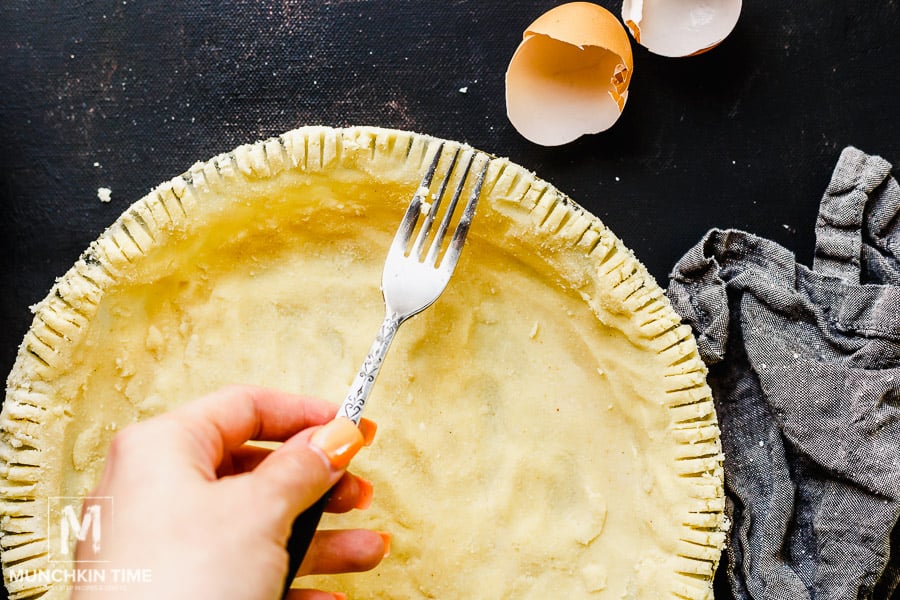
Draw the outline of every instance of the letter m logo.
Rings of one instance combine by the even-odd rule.
[[[100,562],[98,555],[101,549],[103,532],[110,526],[112,515],[112,497],[88,497],[83,499],[68,497],[51,497],[48,507],[49,558],[52,562],[74,560],[76,543],[81,543],[81,549],[77,557],[79,562]]]

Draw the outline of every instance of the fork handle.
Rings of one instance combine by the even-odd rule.
[[[337,414],[350,418],[354,423],[359,424],[365,404],[380,370],[391,343],[403,320],[396,312],[387,312],[377,335],[370,348],[368,355],[360,368],[354,381]]]
[[[403,319],[395,313],[387,312],[380,329],[338,413],[349,418],[358,425],[367,399],[392,341]],[[290,536],[287,543],[289,559],[288,570],[283,590],[282,599],[288,594],[292,582],[308,550],[334,487],[314,504],[301,513],[293,522]]]

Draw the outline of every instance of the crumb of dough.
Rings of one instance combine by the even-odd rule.
[[[100,187],[97,191],[97,195],[101,202],[107,203],[111,201],[111,189],[104,187]]]

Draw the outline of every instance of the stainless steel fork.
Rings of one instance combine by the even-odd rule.
[[[456,169],[461,150],[457,148],[449,166],[430,204],[428,198],[433,177],[442,153],[442,145],[438,149],[418,189],[414,195],[390,247],[382,275],[382,288],[385,304],[385,316],[381,327],[338,413],[349,418],[358,424],[367,399],[392,341],[401,324],[433,304],[443,291],[455,269],[474,214],[489,160],[487,156],[482,154],[483,162],[448,247],[441,258],[441,249],[476,155],[473,151],[463,158],[464,165]],[[459,171],[455,190],[438,228],[432,238],[431,231],[454,170]],[[416,225],[420,220],[423,221],[410,248]],[[430,246],[425,247],[430,238]]]
[[[476,207],[490,160],[487,155],[473,150],[455,149],[445,173],[432,193],[432,183],[443,156],[444,143],[437,147],[426,173],[414,194],[389,249],[382,277],[382,289],[385,305],[385,317],[373,343],[338,413],[359,423],[365,404],[392,341],[401,324],[433,304],[444,290],[458,262]],[[296,518],[288,544],[289,568],[285,584],[285,596],[305,555],[329,498],[330,492]],[[445,250],[444,245],[460,200],[477,160],[481,163],[449,242]],[[436,230],[432,231],[444,200],[445,193],[454,179],[455,188]]]

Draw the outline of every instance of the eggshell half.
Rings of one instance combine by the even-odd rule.
[[[702,53],[716,46],[727,37],[737,23],[742,7],[742,0],[623,0],[622,17],[637,42],[652,52],[663,56],[678,57]]]
[[[522,41],[511,59],[506,75],[506,91],[507,113],[512,125],[528,140],[546,146],[555,146],[570,142],[585,134],[602,132],[612,126],[618,119],[625,105],[633,67],[632,52],[627,32],[616,17],[602,6],[586,2],[574,2],[558,6],[539,17],[524,32]]]

